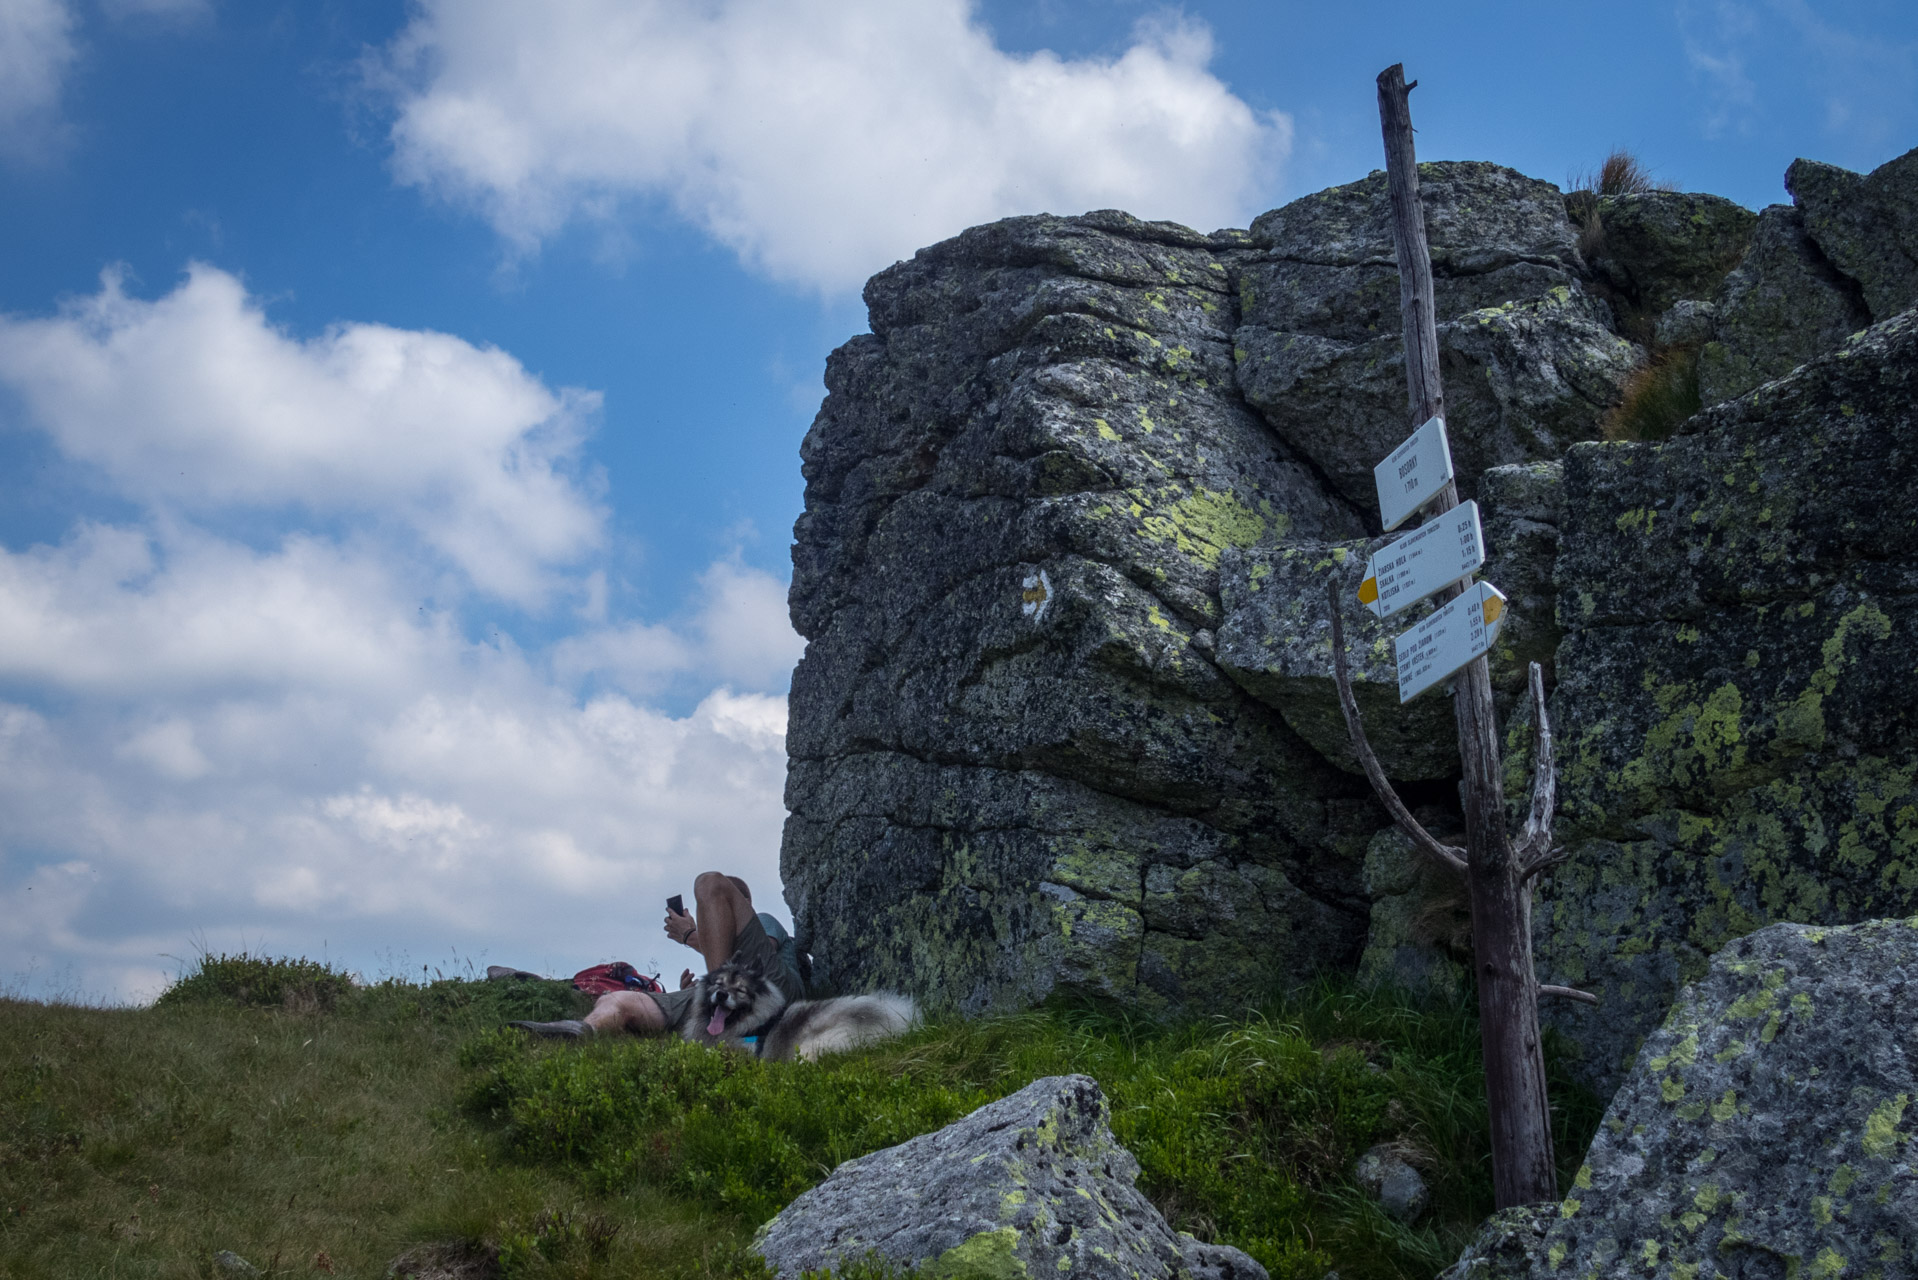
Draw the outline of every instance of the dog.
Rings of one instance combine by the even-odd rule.
[[[889,993],[837,997],[791,1002],[763,969],[732,961],[698,980],[695,997],[674,1029],[683,1039],[698,1043],[728,1045],[771,1061],[814,1060],[825,1054],[843,1052],[902,1034],[918,1023],[918,1009],[908,997]]]

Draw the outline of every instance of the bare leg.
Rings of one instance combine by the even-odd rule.
[[[742,881],[717,872],[706,872],[697,877],[694,885],[697,933],[694,940],[705,961],[709,973],[723,965],[731,958],[740,930],[755,915],[751,900]]]
[[[584,1022],[596,1035],[622,1031],[637,1035],[661,1034],[666,1028],[664,1013],[649,993],[635,991],[607,992],[599,997]]]

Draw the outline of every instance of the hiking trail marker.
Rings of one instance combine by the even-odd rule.
[[[1376,617],[1384,619],[1475,573],[1484,564],[1485,552],[1477,502],[1468,500],[1372,555],[1366,577],[1359,587],[1358,597]]]
[[[1383,532],[1390,532],[1432,499],[1455,477],[1443,417],[1431,417],[1375,468],[1375,481],[1381,512]]]
[[[1506,597],[1490,583],[1478,582],[1394,641],[1401,704],[1447,679],[1466,664],[1489,651],[1495,641],[1506,605]]]

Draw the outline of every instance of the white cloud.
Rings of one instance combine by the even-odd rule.
[[[1270,191],[1291,139],[1287,117],[1254,111],[1207,71],[1212,42],[1204,28],[1176,19],[1142,24],[1131,47],[1111,60],[1002,52],[964,0],[721,0],[694,7],[666,0],[586,0],[561,6],[530,6],[510,0],[425,0],[376,73],[396,88],[395,165],[401,180],[476,206],[522,251],[580,217],[610,223],[630,203],[661,201],[773,277],[830,291],[855,288],[873,271],[970,225],[1017,213],[1113,207],[1208,228],[1245,220]]]
[[[453,562],[483,589],[522,603],[536,602],[547,588],[544,572],[593,548],[601,536],[602,512],[566,471],[599,400],[593,392],[549,390],[506,353],[443,334],[360,323],[340,324],[306,340],[275,328],[238,279],[213,267],[195,263],[176,290],[152,302],[129,297],[117,272],[106,272],[99,293],[70,301],[56,318],[0,319],[0,375],[66,455],[99,467],[119,491],[138,500],[191,513],[232,506],[296,506],[399,522]]]
[[[194,944],[336,957],[377,972],[380,956],[458,955],[566,972],[615,956],[675,972],[688,956],[662,945],[658,904],[710,866],[747,877],[776,911],[784,771],[785,685],[796,650],[779,581],[728,556],[705,570],[684,606],[664,621],[615,616],[597,551],[602,513],[568,469],[593,396],[549,390],[508,355],[443,335],[345,323],[307,340],[275,330],[232,276],[201,266],[159,301],[130,299],[116,279],[49,319],[0,319],[0,386],[65,457],[87,464],[136,515],[75,523],[59,541],[0,550],[0,985],[121,997],[154,994],[159,956],[189,954]],[[524,647],[505,624],[469,627],[498,594],[533,604],[585,600],[572,634]],[[249,544],[219,531],[232,512],[262,512]],[[639,700],[665,691],[696,705],[676,713]]]
[[[75,19],[71,7],[62,0],[0,0],[0,157],[35,158],[44,155],[58,135],[60,124],[57,110],[64,79],[78,54],[74,38]]]

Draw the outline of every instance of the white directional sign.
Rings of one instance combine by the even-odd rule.
[[[1453,466],[1442,418],[1434,417],[1427,421],[1375,468],[1375,478],[1384,532],[1390,532],[1437,494],[1442,487],[1453,478]]]
[[[1478,508],[1475,501],[1466,501],[1374,554],[1357,598],[1379,617],[1386,618],[1476,571],[1484,562],[1485,554]]]
[[[1507,598],[1489,583],[1478,582],[1413,628],[1396,638],[1395,645],[1401,704],[1445,680],[1471,660],[1489,651],[1495,641]]]

